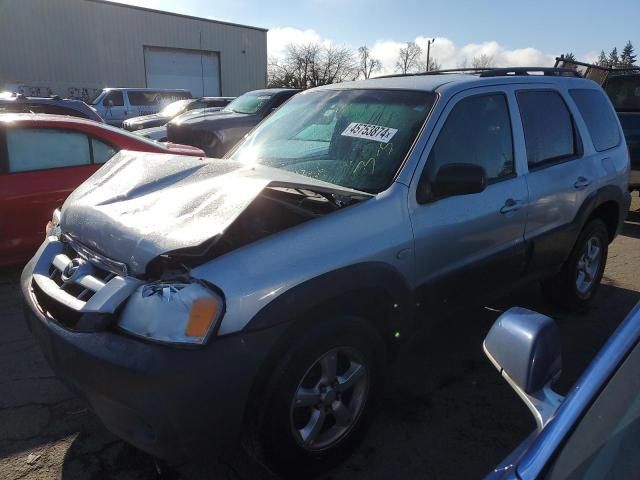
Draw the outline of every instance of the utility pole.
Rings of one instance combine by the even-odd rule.
[[[430,51],[431,45],[435,42],[435,38],[428,40],[427,57],[426,71],[429,72],[430,68]]]

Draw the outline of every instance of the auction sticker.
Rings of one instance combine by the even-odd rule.
[[[341,134],[343,136],[365,139],[376,141],[384,143],[388,143],[398,131],[398,129],[361,123],[351,122]]]

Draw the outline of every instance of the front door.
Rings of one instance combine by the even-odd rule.
[[[484,88],[459,94],[450,101],[436,126],[436,134],[427,147],[428,156],[415,189],[424,188],[442,165],[454,163],[470,163],[482,166],[485,170],[488,182],[486,189],[480,193],[436,199],[421,205],[413,194],[409,200],[410,212],[415,239],[416,280],[423,297],[431,306],[444,307],[478,298],[490,291],[510,284],[518,279],[523,270],[525,257],[524,233],[528,198],[525,181],[517,169],[511,121],[512,109],[507,94]]]
[[[107,93],[103,99],[102,102],[104,110],[104,120],[108,123],[120,127],[122,123],[128,116],[128,108],[124,93],[123,91],[117,90],[112,90]]]

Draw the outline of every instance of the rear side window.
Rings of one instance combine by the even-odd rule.
[[[616,117],[606,96],[600,90],[584,89],[570,90],[570,94],[577,106],[586,124],[596,150],[601,151],[609,149],[618,145],[620,140],[618,125]]]
[[[523,125],[529,168],[535,168],[550,163],[573,157],[578,154],[578,144],[572,117],[564,101],[559,93],[554,91],[522,91],[517,93],[517,99]]]
[[[489,182],[512,176],[515,172],[511,125],[506,98],[502,93],[469,97],[459,101],[451,111],[429,155],[427,166],[431,179],[442,165],[454,163],[471,163],[484,167]]]
[[[50,129],[40,129],[27,128],[23,129],[6,129],[6,138],[9,172],[20,172],[86,165],[91,163],[89,144],[87,136],[81,133]]]
[[[159,103],[161,99],[159,92],[137,91],[129,91],[127,93],[130,105],[135,106],[142,106],[155,105]]]
[[[92,137],[91,142],[93,158],[93,162],[97,164],[101,164],[107,161],[119,151],[115,148]]]
[[[119,91],[112,91],[107,93],[103,100],[103,105],[108,107],[109,106],[124,106],[123,92]]]

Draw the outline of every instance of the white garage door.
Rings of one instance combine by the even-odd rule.
[[[152,88],[180,88],[189,90],[194,97],[203,96],[220,96],[220,69],[219,54],[215,52],[198,51],[153,47],[145,47],[144,51],[145,61],[145,68],[147,87]]]

